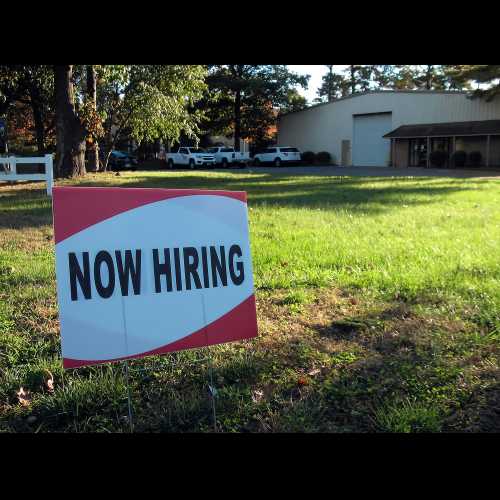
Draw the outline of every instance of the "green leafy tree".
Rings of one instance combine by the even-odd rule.
[[[102,126],[102,120],[97,111],[97,82],[96,67],[92,65],[88,65],[86,68],[86,88],[85,105],[88,121],[88,129],[90,133],[87,139],[88,165],[90,171],[99,171],[99,151],[98,138],[102,136],[104,133]]]
[[[323,83],[318,92],[319,97],[322,101],[324,97],[329,101],[352,94],[359,92],[365,92],[380,85],[382,80],[383,74],[381,68],[386,68],[385,66],[363,65],[349,65],[340,73],[333,72],[333,66],[328,64],[329,71],[323,78]]]
[[[318,97],[314,102],[326,102],[357,92],[379,89],[396,90],[414,90],[418,89],[439,90],[461,90],[469,88],[469,84],[464,80],[454,76],[453,70],[456,66],[442,65],[348,65],[341,74],[333,72],[333,65],[327,65],[329,72],[324,75],[322,84],[318,91]]]
[[[97,108],[104,120],[104,131],[106,150],[104,169],[106,169],[111,152],[118,140],[126,133],[135,141],[153,142],[158,139],[166,140],[172,142],[178,139],[182,133],[198,142],[200,130],[198,126],[202,116],[201,110],[194,109],[194,103],[203,97],[206,86],[205,82],[206,70],[202,65],[137,65],[119,66],[115,65],[102,67],[98,69]]]
[[[315,101],[318,102],[330,102],[341,97],[345,97],[349,92],[349,83],[345,76],[333,71],[333,65],[326,65],[329,71],[322,78],[322,84],[317,91],[318,97]]]
[[[422,66],[417,66],[414,77],[414,81],[417,87],[429,90],[448,90],[451,82],[445,73],[442,65],[426,65]]]
[[[24,90],[20,83],[22,79],[22,66],[4,65],[0,65],[0,116],[5,116],[10,106],[24,95]]]
[[[299,91],[295,88],[288,89],[286,101],[280,108],[280,113],[285,113],[303,110],[303,109],[307,108],[307,99],[299,93]]]
[[[384,65],[373,67],[374,80],[378,88],[384,88],[400,90],[415,90],[419,89],[432,90],[461,90],[469,88],[467,82],[460,82],[451,76],[454,66],[446,65]]]
[[[47,138],[55,128],[53,95],[54,91],[52,67],[44,65],[1,65],[0,70],[0,116],[5,116],[9,110],[22,113],[23,107],[27,106],[31,111],[33,119],[33,130],[38,152],[41,155],[45,153],[47,144]],[[20,103],[22,106],[13,106]]]
[[[379,74],[380,76],[379,84],[382,87],[394,90],[413,90],[417,88],[416,76],[418,76],[418,72],[415,66],[407,65],[389,65],[382,69]]]
[[[206,140],[210,136],[223,136],[230,137],[233,133],[233,125],[234,121],[233,117],[234,103],[233,96],[225,89],[212,87],[209,75],[206,81],[208,84],[201,99],[194,103],[192,111],[197,111],[202,113],[201,121],[199,125],[202,135]]]
[[[345,76],[348,83],[349,93],[353,94],[357,92],[363,92],[369,90],[372,83],[373,66],[365,65],[349,65],[344,71]]]
[[[234,148],[239,150],[241,137],[250,139],[255,143],[261,141],[268,133],[269,128],[275,125],[278,112],[281,108],[288,109],[292,106],[303,106],[304,102],[292,91],[297,87],[307,88],[309,75],[303,76],[290,71],[285,65],[214,65],[209,68],[207,82],[211,92],[218,96],[216,109],[224,109],[222,114],[223,120],[217,122],[217,128],[231,131],[234,138]],[[210,129],[214,128],[207,121],[206,128]]]

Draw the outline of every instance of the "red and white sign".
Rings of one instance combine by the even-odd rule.
[[[57,285],[64,368],[70,368],[159,354],[249,338],[257,337],[257,327],[252,267],[248,231],[246,192],[130,188],[54,187],[53,204]]]

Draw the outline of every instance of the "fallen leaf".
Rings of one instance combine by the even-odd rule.
[[[49,377],[46,381],[46,385],[49,392],[53,393],[54,391],[54,381],[52,373],[48,370],[45,370]]]
[[[299,386],[304,386],[309,384],[309,380],[308,379],[304,377],[300,377],[297,382]]]
[[[309,372],[308,373],[309,376],[313,376],[318,374],[322,371],[319,369],[314,369]]]
[[[30,391],[28,390],[25,391],[22,386],[19,391],[15,393],[17,394],[18,401],[21,405],[26,407],[30,405],[31,401]]]
[[[254,390],[252,394],[252,398],[253,402],[257,403],[261,400],[264,395],[264,392],[260,390]]]

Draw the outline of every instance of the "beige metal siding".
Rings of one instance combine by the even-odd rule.
[[[287,146],[298,147],[302,152],[310,150],[315,152],[328,151],[337,163],[341,161],[341,145],[343,140],[353,141],[353,115],[371,113],[392,112],[392,123],[393,129],[406,124],[435,123],[500,119],[500,98],[488,103],[479,99],[470,99],[463,93],[417,92],[373,92],[335,101],[331,103],[310,108],[300,112],[291,113],[280,118],[278,125],[278,144]]]

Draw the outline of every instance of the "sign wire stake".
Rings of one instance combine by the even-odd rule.
[[[213,365],[212,356],[210,353],[209,360],[209,367],[210,387],[209,385],[212,406],[213,420],[214,428],[214,432],[217,432],[217,421],[216,412],[215,397],[217,393],[215,386],[214,388],[213,377]]]
[[[126,378],[127,391],[128,407],[128,416],[130,427],[130,433],[134,433],[133,415],[132,410],[132,406],[130,389],[129,378],[129,373],[128,360],[125,360],[124,363]]]
[[[206,327],[207,325],[205,303],[205,298],[203,294],[201,296],[203,316],[203,320],[205,327],[205,332],[208,351],[209,373],[209,385],[208,387],[212,406],[213,422],[214,428],[214,432],[217,432],[217,421],[216,412],[215,397],[217,392],[213,380],[213,358],[211,350],[209,346],[208,331]]]

